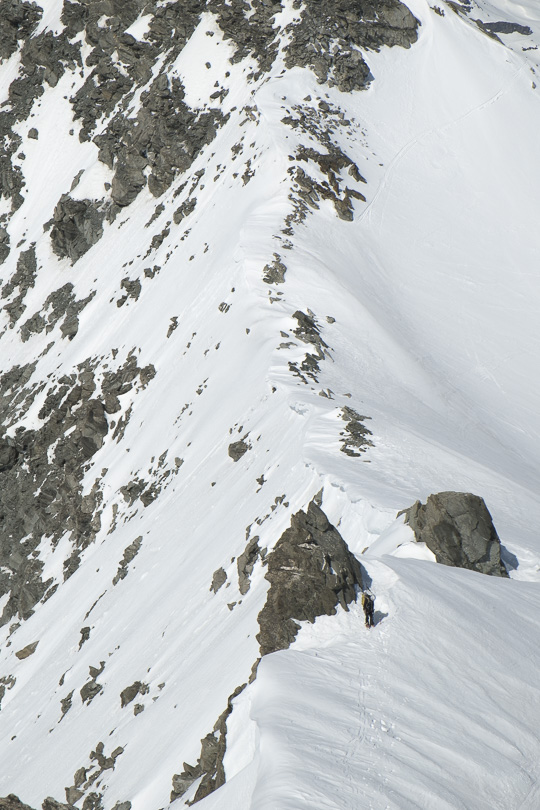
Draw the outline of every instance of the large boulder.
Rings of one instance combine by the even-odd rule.
[[[414,531],[416,541],[425,543],[435,556],[437,562],[450,566],[459,567],[494,576],[507,577],[508,574],[501,560],[501,548],[499,539],[490,514],[483,499],[470,493],[448,491],[430,495],[425,505],[418,501],[411,507],[399,513],[405,515],[405,520]]]
[[[268,569],[265,577],[270,583],[267,600],[258,617],[260,631],[257,636],[262,656],[277,650],[288,648],[298,633],[300,621],[314,622],[317,616],[335,614],[339,604],[347,611],[349,603],[356,600],[357,590],[367,584],[367,574],[354,556],[337,530],[329,521],[314,499],[309,505],[306,512],[300,511],[292,516],[290,528],[286,529],[267,558]]]
[[[51,233],[51,242],[53,250],[60,258],[69,258],[73,264],[92,247],[101,237],[103,233],[103,226],[104,212],[98,208],[99,203],[88,199],[80,200],[74,199],[64,193],[55,208]]]

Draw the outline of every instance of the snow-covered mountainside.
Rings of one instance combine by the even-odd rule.
[[[155,810],[198,803],[202,810],[537,810],[540,806],[540,374],[540,204],[540,8],[533,0],[269,0],[0,0],[0,797],[4,810]],[[360,594],[369,588],[375,597],[374,628],[365,628]]]

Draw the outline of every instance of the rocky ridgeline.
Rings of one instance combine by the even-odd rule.
[[[490,514],[482,498],[469,493],[453,492],[442,492],[429,496],[425,505],[418,501],[412,506],[398,515],[404,515],[406,523],[413,529],[416,541],[425,543],[435,556],[437,561],[445,565],[463,568],[498,577],[509,577],[501,558],[501,544]]]
[[[0,111],[0,193],[10,202],[11,212],[0,215],[0,263],[10,258],[10,216],[24,204],[25,184],[22,124],[28,120],[27,138],[39,140],[39,131],[28,125],[34,103],[69,71],[76,84],[69,102],[75,124],[70,135],[95,144],[99,160],[111,171],[99,199],[75,199],[73,193],[84,172],[79,170],[42,223],[55,254],[73,265],[104,236],[108,224],[146,188],[157,200],[171,188],[175,199],[191,181],[187,199],[180,198],[172,218],[176,225],[193,213],[197,200],[191,195],[205,170],[189,176],[193,161],[230,120],[220,107],[228,91],[227,71],[200,110],[189,107],[181,81],[169,71],[205,13],[209,11],[233,49],[232,63],[251,57],[257,62],[248,80],[255,84],[271,68],[281,48],[287,67],[309,67],[323,84],[348,92],[363,89],[372,78],[362,50],[398,45],[406,48],[416,40],[418,22],[399,0],[370,2],[295,0],[296,19],[281,31],[275,22],[284,5],[278,0],[191,0],[164,3],[159,0],[64,0],[59,33],[36,30],[44,13],[38,4],[24,0],[0,0],[0,60],[19,54],[19,69]],[[156,373],[152,365],[139,369],[132,352],[125,363],[104,371],[105,357],[92,357],[54,378],[33,380],[39,358],[3,372],[0,381],[0,596],[9,595],[0,624],[29,617],[39,601],[51,597],[60,583],[43,579],[39,548],[44,537],[54,548],[63,535],[70,533],[70,552],[64,562],[64,580],[77,569],[83,552],[101,529],[101,470],[83,496],[82,482],[105,443],[121,439],[133,407],[122,409],[122,396],[132,389],[144,388]],[[315,501],[292,517],[291,524],[266,557],[254,537],[238,561],[240,594],[246,594],[255,564],[266,565],[270,590],[259,620],[260,656],[290,646],[302,623],[347,607],[365,582],[366,574]],[[283,223],[283,235],[293,235],[293,225],[329,199],[342,220],[353,221],[355,200],[366,202],[360,189],[366,183],[353,160],[339,147],[332,133],[353,126],[338,109],[321,100],[317,107],[309,98],[281,121],[315,145],[298,147],[290,157],[291,213]],[[14,270],[0,292],[10,328],[17,329],[23,343],[48,334],[58,325],[63,338],[77,337],[80,313],[95,293],[79,301],[69,281],[48,295],[39,311],[27,312],[27,299],[40,271],[33,243],[11,258]],[[226,709],[202,743],[199,761],[173,777],[173,798],[179,797],[199,778],[195,802],[223,784],[227,718],[243,685],[229,697]],[[330,352],[314,313],[297,311],[291,333],[307,347],[304,360],[289,368],[302,384],[318,383],[319,364]],[[106,758],[101,742],[91,757],[100,766],[88,782],[77,773],[66,804],[45,798],[42,810],[69,810],[85,789],[84,810],[101,809],[100,794],[88,793],[98,775],[114,765],[115,752]],[[350,407],[341,410],[343,452],[358,456],[370,442],[362,417]],[[118,489],[128,504],[150,504],[159,494],[161,481],[150,483],[137,477]],[[287,267],[278,253],[265,269],[267,284],[283,284]],[[90,667],[90,680],[80,689],[82,701],[89,704],[102,688],[97,679],[103,668]],[[141,536],[126,548],[113,584],[123,579],[143,540]],[[141,281],[125,278],[117,306],[139,297]],[[141,14],[148,18],[147,32],[138,40],[127,31]],[[252,446],[244,440],[229,445],[230,457],[238,463]],[[28,427],[23,418],[34,401],[39,403],[39,426]],[[26,810],[15,795],[0,800],[0,810]],[[149,250],[157,249],[169,233],[170,220],[152,240]],[[71,705],[73,691],[61,700],[63,718]],[[256,104],[245,108],[248,119],[259,121]],[[249,162],[241,176],[245,185],[254,174]],[[88,640],[90,627],[82,627],[80,646]],[[121,802],[112,810],[129,810],[130,802]],[[54,344],[37,341],[43,354]],[[235,144],[231,161],[241,154],[242,146]],[[130,689],[140,695],[143,684],[137,682]]]
[[[270,583],[266,602],[258,617],[259,627],[258,639],[261,657],[278,650],[287,649],[295,639],[302,621],[314,622],[318,616],[335,614],[340,604],[346,611],[351,602],[356,601],[359,591],[369,585],[370,580],[365,570],[350,551],[346,543],[320,507],[320,497],[316,496],[310,503],[305,512],[301,510],[292,516],[291,525],[281,536],[268,556],[258,548],[258,537],[252,537],[238,561],[239,590],[242,595],[249,591],[251,574],[258,559],[268,568],[265,577]],[[200,782],[190,804],[196,803],[226,782],[223,761],[226,750],[227,719],[233,710],[233,701],[247,687],[245,682],[229,697],[226,709],[218,719],[213,730],[201,740],[201,753],[196,765],[183,764],[183,771],[173,776],[172,802],[184,795],[196,780]],[[227,577],[222,568],[215,572],[211,590],[217,592]],[[249,682],[255,680],[259,659],[254,664]]]
[[[326,516],[316,502],[312,501],[305,512],[300,511],[291,517],[291,526],[282,535],[267,558],[267,570],[265,577],[270,583],[266,603],[258,617],[260,630],[257,637],[262,655],[288,648],[295,638],[300,628],[298,622],[305,621],[314,622],[317,616],[334,614],[340,604],[347,611],[349,603],[356,600],[357,594],[367,583],[367,574],[352,553],[335,527],[331,525]]]
[[[212,94],[204,110],[192,110],[185,104],[183,88],[178,78],[170,79],[166,73],[192,34],[204,11],[211,12],[226,38],[235,46],[233,63],[253,55],[260,66],[251,78],[256,79],[271,68],[280,46],[282,33],[286,38],[285,57],[287,66],[310,67],[321,81],[345,91],[361,90],[372,78],[361,50],[397,45],[407,47],[416,40],[418,21],[399,0],[363,3],[362,9],[352,0],[323,3],[317,0],[297,4],[297,19],[282,31],[275,24],[275,15],[283,10],[280,0],[230,0],[201,0],[163,5],[156,2],[99,0],[90,4],[65,0],[61,17],[65,29],[56,35],[49,31],[34,34],[43,12],[37,4],[20,0],[0,0],[0,58],[7,58],[20,48],[21,72],[9,87],[7,107],[0,113],[0,134],[4,142],[0,154],[0,192],[11,199],[13,211],[22,205],[25,181],[20,154],[22,139],[13,127],[29,117],[34,101],[44,93],[45,85],[55,87],[65,71],[85,70],[85,80],[70,100],[75,121],[80,124],[79,138],[83,141],[94,140],[99,150],[99,159],[114,172],[112,184],[101,200],[73,200],[66,189],[53,214],[51,240],[56,254],[75,262],[103,235],[103,219],[113,220],[120,209],[130,204],[146,184],[153,196],[160,197],[178,175],[186,171],[202,148],[212,141],[227,119],[219,108],[219,101],[229,91],[224,87]],[[139,41],[126,31],[141,14],[150,17],[147,34]],[[9,238],[4,226],[10,218],[5,215],[0,223],[0,262],[9,255]],[[336,209],[342,218],[349,218],[350,203],[336,196]],[[143,88],[136,114],[129,110],[137,90]],[[159,75],[152,78],[157,59],[164,60]],[[82,65],[82,43],[91,48]],[[97,121],[106,122],[96,134]]]
[[[363,89],[373,78],[361,50],[378,50],[383,46],[399,46],[407,48],[416,41],[418,22],[406,6],[396,0],[363,0],[361,6],[354,0],[339,0],[329,3],[312,1],[303,4],[301,20],[288,26],[286,30],[291,36],[291,41],[286,50],[286,67],[298,66],[311,68],[320,81],[335,85],[344,93]],[[299,1],[295,6],[300,8]]]

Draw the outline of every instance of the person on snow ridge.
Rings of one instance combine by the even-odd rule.
[[[364,611],[365,617],[365,625],[369,628],[374,626],[374,598],[373,594],[369,591],[364,591],[362,594],[362,606]]]

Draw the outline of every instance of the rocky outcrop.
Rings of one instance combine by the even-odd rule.
[[[0,798],[0,810],[32,810],[34,809],[25,804],[14,794],[11,794],[4,798]],[[50,797],[48,797],[43,801],[42,810],[75,810],[75,808],[70,804],[61,803]]]
[[[434,554],[438,563],[450,566],[459,567],[494,576],[507,577],[508,573],[501,560],[501,545],[490,514],[482,498],[473,494],[449,491],[430,495],[425,505],[418,501],[412,506],[398,515],[405,515],[405,520],[414,531],[416,541],[425,543]]]
[[[18,46],[19,41],[27,38],[41,18],[43,11],[36,3],[19,0],[1,0],[0,5],[0,59],[7,59],[14,53]]]
[[[0,799],[0,810],[33,810],[32,808],[25,804],[14,794],[11,794],[6,797]]]
[[[370,430],[366,427],[364,423],[369,417],[359,414],[352,408],[348,406],[344,406],[341,410],[341,417],[346,423],[345,430],[340,433],[342,445],[340,451],[352,457],[358,457],[362,455],[368,447],[373,446],[373,442],[369,438],[372,434]]]
[[[289,25],[286,30],[292,39],[286,49],[286,66],[310,67],[321,83],[326,82],[337,87],[342,93],[363,89],[373,78],[360,50],[379,50],[383,46],[399,46],[407,48],[416,41],[418,22],[406,6],[397,0],[364,0],[360,6],[355,0],[335,0],[331,3],[325,3],[318,0],[309,0],[304,4],[300,21]]]
[[[104,213],[92,200],[75,200],[65,193],[61,198],[56,206],[54,213],[54,224],[51,231],[51,242],[54,252],[61,258],[67,257],[74,263],[92,247],[101,237],[103,233],[103,225]]]
[[[245,688],[247,683],[235,689],[228,699],[227,707],[215,723],[213,731],[201,740],[201,754],[195,766],[190,765],[184,761],[182,773],[173,775],[172,783],[171,802],[181,797],[197,779],[202,778],[193,798],[188,804],[195,804],[220,787],[225,783],[225,773],[223,764],[226,748],[227,719],[233,710],[233,701]]]
[[[11,278],[2,288],[1,293],[2,299],[10,298],[16,289],[18,294],[2,307],[8,314],[12,325],[16,323],[26,309],[24,300],[30,288],[34,287],[37,274],[37,263],[34,243],[28,249],[20,252],[16,265],[16,269]]]
[[[283,534],[267,558],[268,569],[265,577],[270,583],[267,600],[258,617],[260,631],[257,636],[260,646],[261,655],[288,648],[295,638],[300,628],[299,621],[314,622],[317,616],[335,614],[339,604],[347,611],[349,603],[356,600],[358,589],[366,583],[367,574],[352,553],[335,527],[330,524],[326,516],[314,499],[305,512],[301,511],[292,516],[291,525]]]

